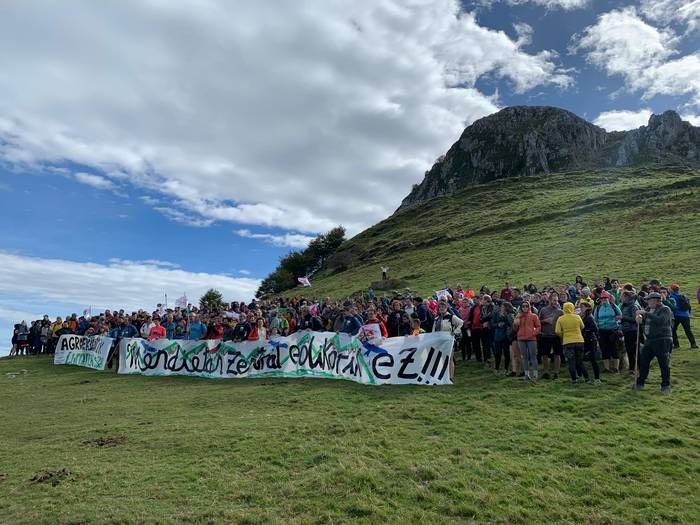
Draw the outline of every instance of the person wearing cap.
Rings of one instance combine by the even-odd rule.
[[[679,343],[677,333],[678,326],[682,325],[686,336],[691,346],[691,349],[698,349],[696,341],[691,329],[690,320],[691,308],[689,298],[681,293],[679,285],[675,283],[670,286],[672,291],[670,297],[675,302],[675,308],[672,309],[674,317],[673,332],[673,348],[679,348]]]
[[[603,372],[619,374],[619,353],[617,346],[618,331],[620,327],[619,322],[621,318],[621,312],[617,306],[610,303],[611,296],[607,291],[603,291],[600,295],[599,303],[594,312],[594,319],[598,327],[599,340],[604,368]]]
[[[648,376],[651,361],[656,358],[659,364],[662,379],[661,386],[662,393],[671,394],[670,377],[670,354],[673,341],[672,334],[673,315],[671,309],[662,303],[661,293],[651,292],[646,298],[648,305],[647,309],[638,311],[636,317],[637,323],[643,326],[645,341],[640,353],[640,364],[639,375],[636,381],[632,386],[633,389],[643,389]]]
[[[580,309],[582,303],[587,303],[591,311],[592,311],[595,305],[594,301],[591,297],[591,290],[587,287],[583,287],[581,290],[581,295],[578,300],[576,304],[576,309]]]

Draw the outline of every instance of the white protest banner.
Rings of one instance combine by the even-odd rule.
[[[445,299],[447,300],[449,297],[449,291],[446,289],[442,290],[436,291],[436,296],[438,301],[444,298]]]
[[[380,327],[378,323],[373,323],[361,326],[358,332],[357,336],[362,342],[368,341],[375,345],[381,344],[383,341],[383,336]]]
[[[452,384],[449,375],[449,363],[452,355],[454,339],[448,332],[440,332],[384,339],[379,347],[356,337],[332,332],[319,332],[303,331],[268,341],[224,342],[217,340],[188,341],[163,339],[152,341],[140,339],[121,339],[119,374],[138,374],[159,376],[182,375],[211,378],[310,377],[351,380],[365,384]]]
[[[104,370],[108,356],[114,340],[113,338],[101,336],[84,336],[69,334],[62,335],[57,342],[54,359],[54,365],[72,365],[81,366],[94,369]]]

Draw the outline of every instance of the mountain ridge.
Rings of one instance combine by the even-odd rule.
[[[450,195],[461,189],[478,184],[501,179],[583,169],[638,166],[644,164],[668,164],[693,168],[700,168],[700,127],[693,126],[671,110],[651,115],[647,125],[625,132],[615,131],[609,132],[564,109],[548,106],[511,106],[476,121],[466,128],[447,153],[439,158],[425,176],[402,201],[399,210],[421,203],[438,196]]]

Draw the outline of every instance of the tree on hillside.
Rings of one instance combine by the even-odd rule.
[[[200,308],[211,310],[211,309],[222,308],[225,306],[221,292],[212,288],[207,291],[204,295],[200,297],[199,302]]]
[[[302,251],[293,251],[282,257],[277,268],[263,280],[256,294],[257,297],[280,292],[289,289],[294,288],[297,284],[297,278],[306,276],[325,267],[327,260],[345,240],[345,230],[341,225],[325,233],[319,235],[311,241],[307,248]]]

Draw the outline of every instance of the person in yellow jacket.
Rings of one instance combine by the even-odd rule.
[[[577,384],[579,374],[583,377],[586,383],[590,382],[588,374],[583,361],[584,349],[584,341],[583,334],[584,324],[580,316],[574,313],[575,307],[571,302],[566,302],[563,307],[564,314],[558,318],[555,329],[555,333],[562,339],[562,343],[571,379],[571,384]]]

